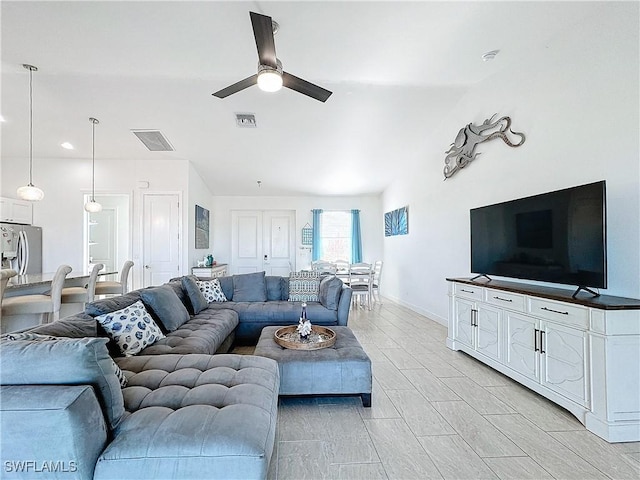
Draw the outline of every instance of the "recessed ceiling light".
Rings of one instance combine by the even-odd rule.
[[[69,150],[73,150],[74,148],[72,144],[68,142],[62,142],[60,146],[65,149]]]
[[[500,50],[494,50],[486,52],[482,56],[482,60],[486,62],[487,61],[493,60],[496,57]]]

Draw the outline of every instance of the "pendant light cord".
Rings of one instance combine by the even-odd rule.
[[[95,203],[95,122],[96,121],[92,120],[92,196],[91,201]]]
[[[33,186],[32,176],[33,170],[33,111],[33,102],[32,83],[33,67],[29,69],[29,112],[30,119],[29,128],[29,186]]]

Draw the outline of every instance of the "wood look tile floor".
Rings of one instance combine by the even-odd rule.
[[[387,479],[391,480],[436,479],[640,479],[640,443],[610,444],[587,431],[570,413],[463,353],[450,351],[445,345],[446,327],[390,301],[386,300],[369,311],[359,308],[351,311],[349,325],[372,360],[373,382],[372,408],[363,408],[359,397],[280,398],[276,443],[268,477],[272,480],[335,479]]]

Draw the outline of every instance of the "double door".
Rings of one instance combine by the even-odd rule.
[[[234,210],[232,214],[232,250],[231,273],[238,274],[265,271],[267,275],[288,276],[291,270],[295,270],[295,211],[274,211]]]
[[[517,372],[583,406],[587,406],[587,333],[582,330],[520,314],[509,312],[506,316],[506,347],[505,364]]]

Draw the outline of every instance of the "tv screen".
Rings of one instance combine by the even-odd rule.
[[[473,209],[470,213],[471,231],[471,271],[477,274],[492,275],[588,287],[606,288],[607,282],[606,259],[606,196],[605,181],[593,183]]]

